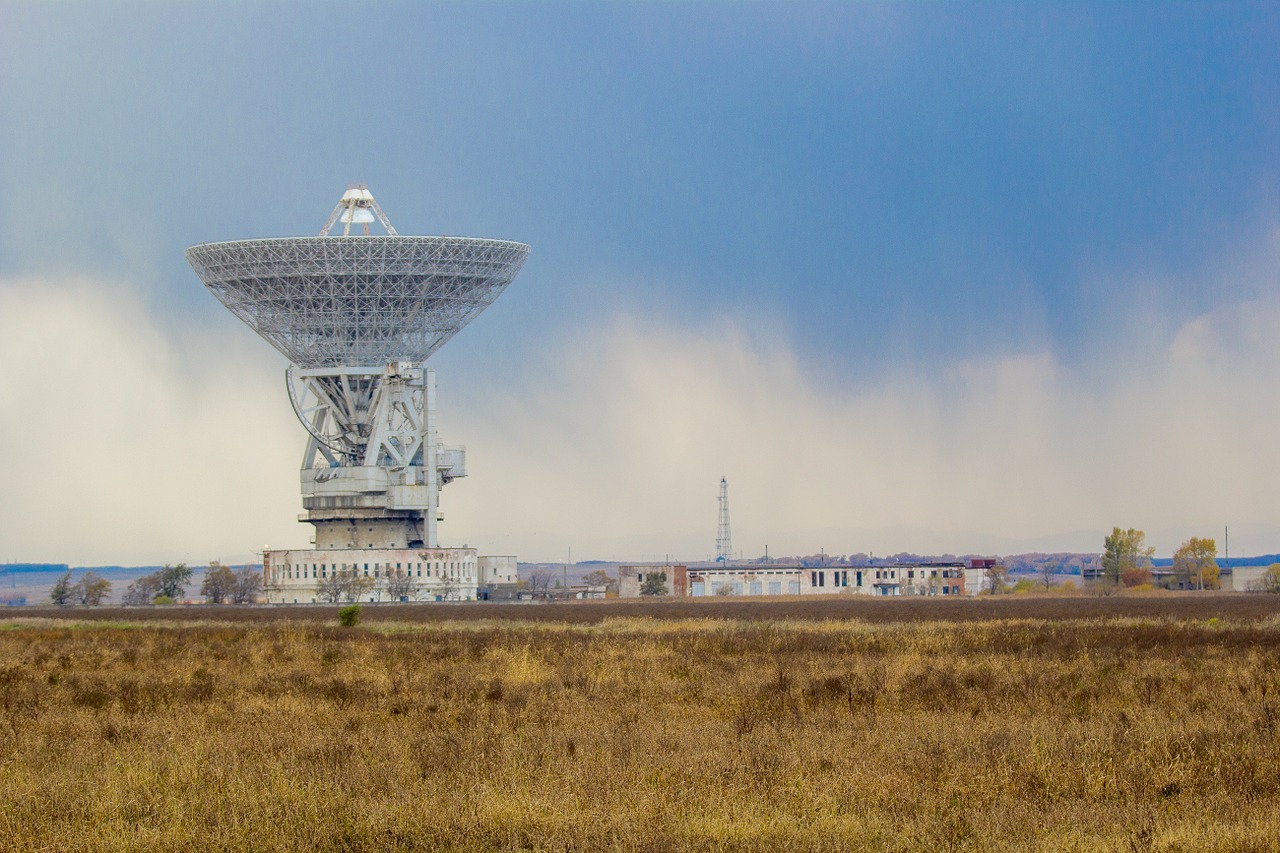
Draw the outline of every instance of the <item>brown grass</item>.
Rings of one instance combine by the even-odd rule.
[[[13,850],[616,850],[1275,850],[1280,836],[1280,619],[1237,596],[1196,599],[1243,612],[1195,619],[1156,615],[984,620],[970,602],[947,602],[949,621],[873,623],[890,611],[864,608],[856,619],[819,616],[811,608],[792,618],[757,621],[733,617],[739,601],[675,612],[679,620],[639,618],[614,603],[541,622],[474,618],[474,608],[365,608],[383,621],[347,630],[308,620],[122,627],[42,620],[11,622],[0,638],[0,849]],[[500,613],[573,613],[567,610],[507,606]],[[457,622],[413,623],[447,611]]]
[[[805,620],[853,619],[875,623],[934,621],[964,622],[1003,619],[1061,620],[1116,617],[1255,620],[1280,614],[1280,596],[1233,593],[1172,593],[1162,590],[1147,595],[1127,593],[1110,597],[1024,594],[972,598],[906,597],[878,599],[867,596],[820,596],[771,598],[625,599],[539,603],[380,604],[363,607],[362,620],[414,623],[490,620],[594,624],[617,617],[642,617],[658,619]],[[126,622],[189,620],[236,621],[335,621],[339,605],[296,605],[272,607],[247,607],[194,605],[183,607],[110,607],[82,608],[26,607],[19,612],[24,616]]]

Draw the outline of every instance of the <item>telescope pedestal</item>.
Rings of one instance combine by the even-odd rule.
[[[443,485],[465,474],[465,448],[440,446],[435,431],[435,378],[433,369],[406,362],[393,362],[381,370],[334,368],[301,369],[292,367],[287,371],[289,390],[297,415],[310,433],[300,472],[304,513],[299,519],[316,526],[315,549],[408,549],[437,547],[436,525],[439,520],[439,492]]]

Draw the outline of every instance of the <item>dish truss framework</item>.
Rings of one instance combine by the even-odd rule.
[[[465,449],[440,445],[436,439],[434,371],[422,364],[499,296],[517,274],[530,252],[526,244],[484,238],[399,236],[365,186],[351,186],[318,236],[248,240],[201,244],[187,249],[186,258],[202,281],[224,305],[290,360],[285,379],[293,409],[309,434],[300,475],[306,521],[316,526],[315,548],[435,548],[440,487],[465,473]],[[370,235],[368,225],[376,219],[388,234]],[[327,236],[339,220],[344,224],[344,236]],[[350,235],[351,224],[363,225],[364,234]]]

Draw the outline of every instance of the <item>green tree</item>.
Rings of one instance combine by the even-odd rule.
[[[74,586],[71,581],[72,574],[72,570],[68,569],[63,575],[59,577],[50,590],[50,600],[54,605],[63,606],[69,604],[73,600],[74,590]]]
[[[1105,537],[1104,552],[1101,559],[1103,579],[1115,586],[1121,585],[1123,575],[1128,569],[1149,568],[1151,557],[1154,553],[1154,548],[1145,544],[1145,532],[1131,528],[1125,531],[1115,526],[1111,535]]]
[[[181,601],[185,596],[185,587],[190,581],[193,571],[183,563],[173,565],[167,564],[156,573],[160,588],[160,596],[166,597],[175,601]]]
[[[1215,539],[1192,537],[1181,545],[1174,554],[1174,575],[1182,589],[1219,589],[1219,568],[1216,562],[1216,543]]]
[[[111,582],[91,571],[87,571],[74,586],[72,590],[74,597],[80,604],[88,606],[98,606],[111,594]]]
[[[212,561],[205,572],[200,592],[209,604],[222,604],[228,601],[233,595],[236,583],[236,576],[233,570],[217,561]]]
[[[665,572],[651,572],[646,575],[640,586],[640,595],[657,596],[666,595],[666,584],[667,576]]]

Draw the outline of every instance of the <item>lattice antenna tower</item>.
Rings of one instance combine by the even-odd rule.
[[[720,484],[720,494],[718,498],[719,510],[719,518],[716,544],[717,550],[716,562],[727,563],[731,561],[732,555],[727,479],[723,475]]]

